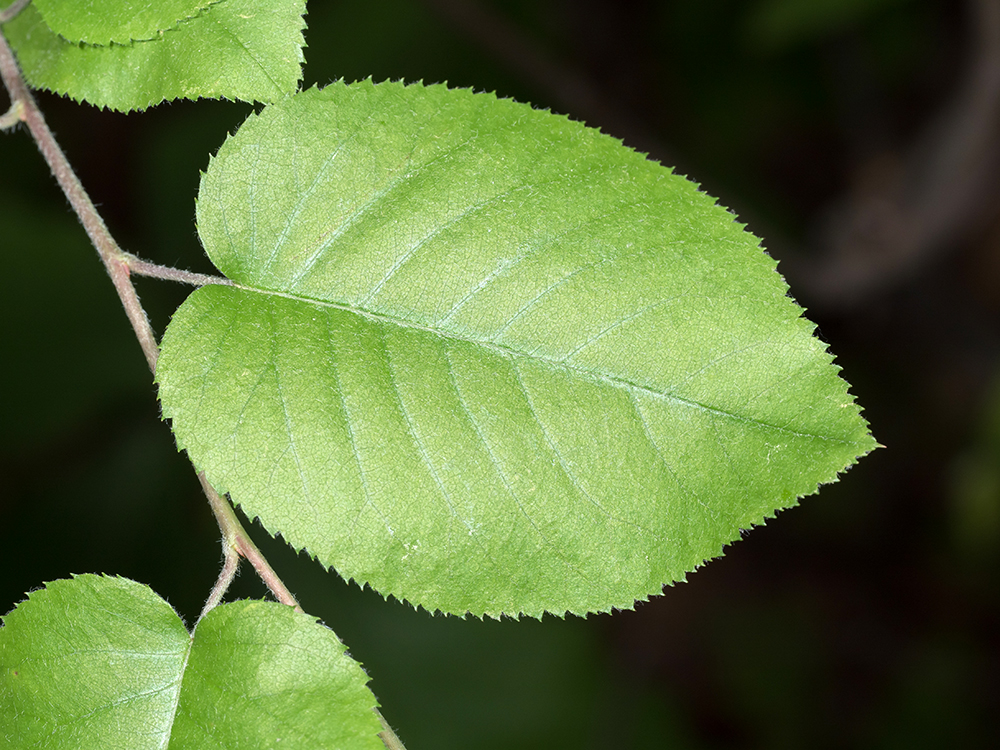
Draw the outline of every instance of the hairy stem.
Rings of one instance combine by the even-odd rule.
[[[383,731],[379,733],[379,737],[383,742],[387,750],[406,750],[402,742],[385,719],[379,710],[376,707],[374,710],[383,727]]]
[[[278,601],[293,607],[299,612],[303,611],[294,597],[277,575],[257,547],[244,528],[230,503],[209,484],[203,473],[199,473],[198,477],[210,505],[223,534],[223,545],[225,550],[233,549],[241,556],[247,559]],[[224,587],[218,596],[219,600],[225,591]],[[224,577],[220,576],[218,587],[222,582]],[[226,587],[232,576],[225,583]]]
[[[96,249],[113,283],[141,346],[151,371],[155,373],[159,350],[153,331],[130,278],[131,273],[200,286],[210,284],[232,285],[229,279],[194,273],[150,263],[123,251],[114,240],[55,139],[24,80],[11,49],[0,30],[0,75],[11,99],[10,111],[0,116],[0,130],[11,128],[19,122],[25,123],[52,172]],[[237,572],[241,556],[247,559],[278,601],[302,612],[302,608],[272,568],[244,528],[230,503],[209,484],[202,472],[198,477],[222,533],[224,560],[223,567],[200,615],[199,620],[220,603]],[[380,712],[374,709],[384,729],[379,736],[388,750],[406,750],[404,746]],[[28,5],[31,0],[17,0],[0,12],[0,24],[8,22]]]
[[[223,542],[224,562],[218,578],[199,616],[198,621],[202,619],[214,608],[220,603],[228,588],[235,576],[239,566],[240,558],[237,549],[224,538]]]
[[[126,262],[131,272],[137,275],[179,282],[196,286],[201,286],[213,284],[220,285],[233,285],[232,281],[223,277],[201,274],[152,263],[126,252],[125,256]]]
[[[2,121],[6,128],[13,117],[26,124],[42,154],[96,249],[114,285],[146,358],[151,371],[155,372],[159,348],[146,314],[140,303],[130,277],[133,267],[159,277],[197,284],[229,284],[228,280],[172,269],[145,262],[123,251],[114,240],[55,139],[24,80],[12,51],[5,38],[0,31],[0,74],[11,99],[11,108]],[[297,602],[260,552],[243,527],[230,504],[199,473],[199,479],[223,534],[224,562],[222,572],[207,601],[202,616],[220,602],[235,574],[240,555],[248,560],[278,600],[301,611]],[[0,13],[0,19],[9,20],[28,3],[19,1]]]
[[[155,336],[132,283],[125,255],[114,240],[55,139],[24,80],[12,51],[4,36],[0,32],[0,74],[11,99],[12,111],[19,111],[19,117],[27,126],[39,149],[97,251],[113,283],[151,370],[154,371],[159,351]],[[12,6],[4,12],[9,13]]]

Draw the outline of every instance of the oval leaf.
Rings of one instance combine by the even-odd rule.
[[[146,108],[170,99],[224,98],[251,101],[270,101],[296,90],[301,74],[305,0],[227,0],[209,6],[203,13],[148,41],[138,41],[125,45],[98,46],[68,42],[50,29],[34,6],[29,6],[3,28],[30,84],[88,103],[121,111]]]
[[[151,749],[221,747],[344,748],[378,750],[383,747],[376,734],[382,729],[373,709],[377,703],[366,687],[367,675],[344,652],[343,644],[314,618],[273,602],[239,601],[215,607],[190,635],[173,609],[146,586],[121,578],[84,575],[47,584],[5,617],[0,634],[0,734],[4,747]]]
[[[346,576],[430,609],[473,614],[580,612],[629,607],[692,570],[745,530],[828,481],[874,445],[843,381],[756,240],[692,183],[584,125],[493,96],[434,86],[361,83],[305,92],[268,107],[226,142],[203,178],[198,205],[199,233],[212,260],[240,286],[198,289],[179,309],[166,332],[157,373],[164,414],[197,467],[268,528]]]
[[[144,0],[104,0],[100,3],[75,0],[33,0],[33,5],[39,12],[49,28],[70,42],[82,42],[94,45],[107,45],[113,42],[124,44],[134,40],[146,40],[154,38],[160,32],[175,27],[181,21],[195,16],[201,11],[218,0],[158,0],[154,3]]]

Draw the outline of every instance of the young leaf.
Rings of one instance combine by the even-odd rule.
[[[154,38],[158,33],[175,27],[181,21],[196,16],[199,12],[218,0],[158,0],[154,4],[144,0],[104,0],[98,3],[75,0],[33,0],[33,3],[50,29],[70,42],[81,42],[93,45],[107,45],[113,42],[124,44],[134,40],[145,40]]]
[[[50,29],[32,5],[3,27],[30,84],[96,105],[122,111],[143,109],[169,99],[223,98],[269,102],[295,90],[301,75],[305,0],[223,0],[208,7],[204,12],[149,40],[120,45],[100,46],[70,43]]]
[[[270,530],[347,576],[430,609],[474,614],[580,612],[630,607],[714,556],[746,529],[815,490],[875,445],[836,368],[755,239],[694,185],[591,128],[511,101],[439,86],[360,83],[306,91],[266,108],[226,142],[204,176],[198,202],[198,231],[212,261],[241,287],[205,287],[190,296],[168,326],[157,373],[164,414],[197,467]]]
[[[381,725],[373,711],[376,701],[366,687],[367,678],[336,636],[309,616],[272,602],[242,601],[216,606],[190,634],[168,604],[145,586],[126,579],[83,575],[47,584],[6,616],[0,634],[0,745],[13,748],[43,747],[55,750],[87,748],[130,748],[280,747],[309,749],[321,747],[379,750]]]

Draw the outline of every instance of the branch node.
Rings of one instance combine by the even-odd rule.
[[[198,473],[198,478],[222,532],[223,550],[226,562],[216,588],[220,587],[228,566],[233,558],[238,562],[239,557],[245,558],[253,567],[259,576],[279,602],[292,607],[299,612],[304,611],[256,546],[242,525],[232,505],[210,485],[203,471]],[[209,601],[216,595],[214,589]],[[230,577],[225,584],[227,588]]]

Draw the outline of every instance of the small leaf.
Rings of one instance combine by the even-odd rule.
[[[193,17],[217,0],[158,0],[154,3],[144,0],[103,0],[99,2],[81,2],[77,0],[33,0],[33,5],[39,12],[49,28],[70,42],[82,42],[93,45],[107,45],[113,42],[123,44],[131,41],[152,39],[161,31],[173,28],[181,21]]]
[[[122,111],[145,108],[170,99],[224,98],[257,101],[272,101],[296,89],[301,75],[305,0],[223,0],[208,7],[200,16],[184,21],[150,41],[136,41],[126,45],[97,46],[67,42],[49,28],[35,8],[29,7],[3,27],[30,84],[96,105]]]
[[[521,104],[439,86],[361,83],[307,91],[268,107],[226,142],[204,176],[198,203],[198,231],[213,262],[242,288],[202,287],[181,306],[166,332],[157,373],[164,414],[197,467],[268,528],[346,576],[430,609],[474,614],[580,612],[629,607],[713,557],[744,530],[810,493],[875,445],[842,379],[756,240],[693,184],[593,129]]]
[[[147,587],[123,578],[83,575],[47,584],[6,616],[0,634],[0,743],[5,747],[150,749],[223,747],[342,748],[379,750],[381,725],[373,711],[375,700],[365,685],[367,677],[334,634],[309,616],[272,602],[242,601],[216,606],[190,635],[170,606]]]

